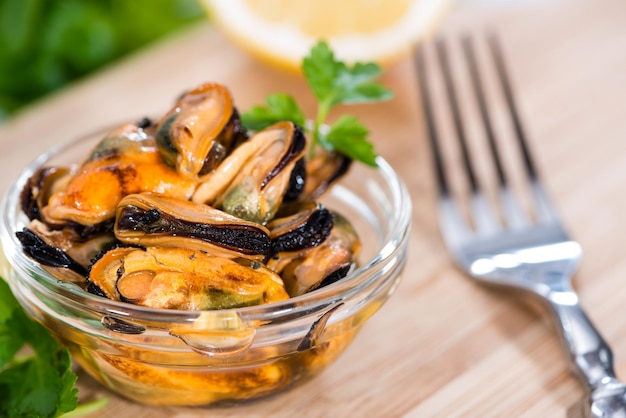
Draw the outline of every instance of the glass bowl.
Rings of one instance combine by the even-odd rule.
[[[19,301],[30,315],[45,325],[70,351],[74,360],[103,385],[124,397],[150,405],[206,405],[222,401],[238,401],[257,398],[280,392],[319,373],[337,358],[353,340],[363,324],[378,310],[394,291],[405,263],[411,216],[411,202],[405,186],[386,161],[379,157],[377,170],[355,163],[347,176],[320,200],[327,206],[349,218],[364,242],[356,270],[338,282],[286,301],[251,307],[210,311],[183,311],[146,308],[110,300],[85,292],[75,284],[58,280],[39,264],[24,254],[16,235],[28,222],[19,205],[21,191],[28,178],[41,166],[66,166],[80,162],[102,135],[91,135],[77,141],[53,149],[39,157],[23,171],[9,189],[2,204],[0,231],[4,256],[2,272]]]

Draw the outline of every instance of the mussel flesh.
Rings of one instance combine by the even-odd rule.
[[[20,201],[23,212],[32,220],[42,220],[41,208],[47,205],[50,196],[64,189],[71,178],[71,170],[67,167],[43,167],[38,170],[29,178],[20,195]],[[56,223],[52,219],[50,223]]]
[[[164,158],[170,165],[175,166],[179,173],[186,178],[196,179],[210,172],[240,143],[247,139],[247,135],[240,123],[238,113],[233,105],[232,97],[226,87],[216,83],[206,83],[184,94],[169,112],[164,116],[159,124],[156,136],[158,145]]]
[[[352,162],[350,158],[342,154],[320,148],[313,157],[308,160],[306,166],[306,182],[303,190],[299,197],[300,200],[316,200],[333,184],[339,180],[348,170]]]
[[[200,251],[182,248],[149,247],[145,249],[129,247],[119,247],[108,251],[91,266],[88,277],[88,291],[112,299],[153,308],[180,309],[187,310],[223,309],[268,303],[288,299],[288,295],[279,276],[258,263],[242,262],[208,255]]]
[[[71,282],[79,283],[83,282],[87,271],[85,267],[79,263],[70,256],[65,251],[49,242],[29,228],[25,228],[21,231],[16,232],[16,236],[22,245],[24,253],[41,264],[43,268],[48,270],[52,274],[63,280]]]
[[[240,218],[259,223],[265,224],[272,219],[282,202],[285,194],[289,189],[292,171],[297,162],[303,155],[306,143],[302,130],[291,122],[280,122],[259,132],[232,152],[214,171],[205,177],[193,196],[193,201],[214,206]]]
[[[124,124],[107,134],[91,151],[83,162],[69,167],[43,167],[31,176],[20,195],[22,209],[31,222],[17,234],[25,253],[58,278],[78,283],[92,293],[111,299],[153,308],[196,310],[232,308],[274,302],[301,295],[342,278],[355,266],[361,243],[352,224],[342,216],[315,201],[348,170],[352,160],[344,155],[318,147],[309,151],[303,129],[288,121],[279,122],[249,136],[243,127],[229,91],[218,83],[206,83],[184,94],[156,124],[148,120]]]
[[[144,193],[126,196],[118,206],[114,231],[117,238],[124,243],[136,245],[190,248],[203,251],[212,255],[233,258],[239,257],[260,260],[266,257],[270,250],[271,242],[268,230],[261,225],[238,218],[206,205]]]
[[[279,213],[279,216],[270,222],[267,226],[270,232],[270,236],[272,240],[271,257],[278,256],[283,253],[290,253],[297,252],[320,245],[327,239],[331,232],[334,222],[332,213],[321,204],[316,202],[308,202],[288,205],[284,206]]]
[[[61,229],[50,229],[47,224],[37,220],[32,220],[26,228],[48,245],[59,249],[65,252],[70,257],[86,269],[90,265],[93,258],[103,251],[102,250],[114,243],[116,240],[113,234],[110,230],[97,233],[83,235],[75,229],[70,226],[65,227]]]
[[[332,283],[346,276],[353,266],[361,247],[361,242],[354,228],[346,218],[333,211],[334,224],[328,238],[318,245],[295,253],[283,253],[268,262],[268,267],[280,274],[286,289],[290,296],[297,296],[311,291],[315,289]]]
[[[40,208],[44,220],[72,221],[82,225],[93,225],[114,217],[116,206],[125,195],[147,191],[184,200],[190,198],[196,186],[195,182],[182,178],[170,167],[164,163],[153,138],[149,136],[136,124],[126,124],[111,133],[96,147],[87,160],[69,182],[66,189],[52,194],[46,205]]]

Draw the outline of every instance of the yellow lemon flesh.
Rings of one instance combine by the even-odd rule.
[[[329,42],[338,59],[349,62],[375,61],[384,65],[394,61],[408,52],[413,44],[433,31],[451,2],[450,0],[204,0],[214,20],[235,42],[254,55],[272,64],[289,69],[298,69],[303,56],[307,55],[312,45],[321,38]]]

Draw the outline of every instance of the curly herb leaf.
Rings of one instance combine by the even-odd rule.
[[[20,338],[16,338],[13,331],[4,325],[12,317],[14,309],[19,309],[19,304],[4,281],[0,280],[0,372],[6,366],[20,349],[22,347],[23,343]]]
[[[390,99],[393,95],[391,91],[379,84],[371,81],[383,72],[376,63],[356,63],[351,67],[344,63],[336,60],[332,51],[326,42],[320,41],[312,49],[309,55],[303,59],[302,68],[308,84],[322,107],[328,110],[337,104],[347,104],[373,102]]]
[[[246,128],[255,131],[261,130],[278,122],[288,120],[299,126],[304,127],[306,118],[296,101],[291,95],[280,93],[266,96],[266,106],[256,105],[249,111],[243,114],[241,118],[242,122]]]
[[[76,376],[71,370],[71,362],[68,350],[61,347],[45,328],[37,322],[30,319],[18,303],[6,282],[0,278],[0,417],[57,417],[76,408],[78,402],[77,391],[74,387]],[[29,346],[34,353],[21,357],[17,356],[19,351],[25,346]]]
[[[320,143],[324,148],[337,151],[356,161],[360,161],[372,167],[376,167],[376,155],[373,144],[366,140],[369,131],[356,117],[347,115],[342,115],[335,123],[330,126],[330,130],[324,134],[320,134]]]
[[[306,128],[311,137],[311,150],[319,145],[330,151],[335,151],[371,166],[376,166],[376,155],[373,144],[368,141],[369,130],[354,116],[345,116],[338,119],[325,134],[320,128],[327,123],[328,114],[334,106],[383,101],[393,97],[393,93],[380,84],[372,80],[381,75],[382,71],[376,63],[356,63],[351,66],[336,59],[333,52],[325,41],[319,41],[303,60],[302,67],[307,83],[318,102],[317,111],[312,128],[305,126],[306,117],[291,95],[283,94],[275,94],[267,97],[265,106],[256,106],[242,115],[242,125],[255,132],[282,120],[289,120]]]

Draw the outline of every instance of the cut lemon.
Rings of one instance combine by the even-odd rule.
[[[299,69],[302,58],[320,38],[329,42],[338,59],[349,62],[375,61],[385,66],[410,51],[410,46],[430,33],[441,19],[452,0],[203,0],[217,25],[238,44],[257,57],[283,68]]]

